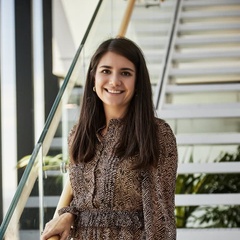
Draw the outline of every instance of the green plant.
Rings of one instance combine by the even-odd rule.
[[[175,211],[176,219],[176,223],[178,228],[183,228],[189,225],[193,226],[197,224],[199,228],[200,227],[240,227],[240,206],[183,206],[179,207],[176,207]],[[180,175],[177,177],[176,190],[176,194],[196,194],[219,193],[240,193],[240,174],[188,174],[186,175]],[[222,153],[214,162],[235,162],[240,161],[240,145],[235,154],[226,153]],[[193,159],[191,155],[189,162],[193,162]]]
[[[63,158],[62,154],[59,154],[55,156],[45,156],[43,159],[43,169],[44,171],[49,170],[59,170],[62,164],[67,162],[63,160]],[[19,160],[17,164],[17,168],[22,168],[26,167],[30,159],[31,155],[28,155]]]

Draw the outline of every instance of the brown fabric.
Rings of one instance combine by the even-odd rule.
[[[121,130],[121,121],[116,119],[112,119],[106,134],[103,139],[99,133],[97,136],[99,141],[96,147],[96,152],[92,161],[84,164],[83,163],[75,164],[71,161],[69,170],[71,185],[72,185],[74,198],[69,207],[61,209],[58,213],[71,212],[76,215],[75,227],[71,237],[78,240],[98,240],[102,239],[111,240],[117,240],[121,239],[126,240],[172,240],[176,239],[176,233],[174,213],[174,198],[177,164],[177,151],[175,137],[167,123],[160,119],[156,119],[159,139],[155,142],[160,146],[161,154],[160,158],[164,158],[164,164],[160,166],[160,160],[157,168],[151,168],[147,170],[132,170],[131,166],[137,160],[137,156],[127,159],[120,159],[113,155],[112,150],[117,143]],[[70,142],[74,132],[73,130],[70,135]]]

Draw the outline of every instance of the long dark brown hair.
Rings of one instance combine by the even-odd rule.
[[[104,54],[110,51],[118,54],[126,58],[134,64],[136,69],[136,77],[135,90],[136,94],[132,98],[123,122],[123,126],[120,139],[114,154],[120,158],[126,158],[138,155],[138,164],[134,167],[141,168],[152,166],[156,166],[159,155],[159,147],[157,143],[157,128],[155,123],[154,110],[152,99],[152,93],[149,75],[144,57],[141,50],[135,43],[128,39],[124,38],[112,38],[105,41],[100,45],[91,59],[89,68],[87,73],[86,82],[79,121],[76,127],[75,133],[71,142],[70,151],[70,157],[75,162],[88,162],[93,158],[95,150],[95,145],[97,141],[96,133],[99,128],[103,127],[106,123],[105,115],[102,102],[93,90],[95,78],[96,69],[100,60]]]

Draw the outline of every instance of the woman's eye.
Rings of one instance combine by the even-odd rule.
[[[128,72],[122,72],[122,75],[125,76],[130,76],[132,75]]]
[[[102,70],[102,73],[107,74],[111,73],[110,72],[110,70],[106,69]]]

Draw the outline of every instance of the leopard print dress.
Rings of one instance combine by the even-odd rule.
[[[113,155],[112,151],[119,138],[121,130],[121,120],[111,119],[106,135],[102,137],[97,133],[98,141],[94,158],[88,163],[70,163],[69,170],[69,174],[74,196],[70,206],[60,209],[59,214],[66,212],[70,212],[76,215],[75,225],[68,239],[83,240],[98,240],[102,239],[109,240],[176,240],[176,231],[174,213],[174,198],[177,164],[177,150],[175,136],[167,123],[160,119],[156,119],[158,130],[159,139],[157,143],[161,148],[161,158],[164,158],[163,165],[159,163],[157,168],[151,168],[147,170],[134,170],[130,167],[137,160],[137,156],[127,159],[120,159]],[[75,133],[72,130],[70,137]]]

